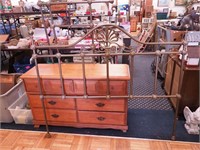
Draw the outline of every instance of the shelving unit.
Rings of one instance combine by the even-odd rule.
[[[84,15],[86,14],[73,16],[73,15],[69,13],[68,20],[69,20],[73,17],[85,17],[89,18],[89,23],[87,24],[67,24],[64,20],[65,24],[59,25],[54,25],[53,20],[53,18],[58,17],[62,17],[59,15],[63,14],[65,15],[64,17],[67,21],[67,12],[71,11],[75,11],[67,7],[66,8],[65,10],[53,11],[55,10],[52,11],[50,6],[57,5],[64,5],[64,4],[69,6],[72,5],[87,4],[89,8],[90,12],[91,12],[93,3],[105,3],[109,8],[109,4],[113,3],[114,1],[113,0],[89,1],[80,1],[82,0],[74,2],[74,1],[62,3],[63,2],[51,2],[45,3],[41,2],[40,4],[41,8],[39,12],[22,12],[6,13],[2,13],[1,16],[1,21],[3,22],[6,20],[8,22],[9,30],[7,30],[5,24],[4,25],[3,23],[5,32],[9,34],[9,32],[13,30],[11,27],[13,25],[15,29],[15,35],[19,37],[21,37],[21,35],[19,31],[18,32],[19,25],[23,24],[19,21],[22,18],[30,18],[30,16],[36,17],[42,19],[43,26],[44,25],[46,20],[43,19],[46,18],[50,21],[52,25],[50,27],[52,31],[53,31],[55,44],[57,43],[57,38],[55,32],[55,27],[59,27],[65,29],[71,30],[73,31],[79,29],[84,30],[85,34],[86,33],[91,29],[94,27],[93,18],[96,17],[100,18],[105,15],[98,14],[98,15],[90,13],[89,15]],[[50,40],[45,27],[44,29],[46,33],[47,45],[51,45]],[[4,48],[6,49],[2,49],[2,51],[7,51],[11,53],[15,52],[16,50],[17,49],[10,49]],[[57,50],[55,49],[47,49],[49,53],[49,54],[53,54],[53,51]],[[21,48],[17,50],[18,51],[23,51],[32,50],[30,49],[23,49]],[[14,23],[11,23],[10,19],[14,19]],[[69,53],[68,49],[70,48],[66,48],[67,51],[65,53]],[[44,9],[42,8],[45,7],[49,9],[50,10]],[[12,38],[11,34],[8,38]],[[93,34],[92,37],[92,41],[94,41],[93,38]],[[10,59],[10,56],[9,58],[6,59]],[[11,56],[14,57],[14,56],[15,55]]]
[[[111,4],[115,1],[113,0],[107,0],[93,1],[91,0],[83,1],[79,0],[81,1],[77,1],[61,2],[41,2],[40,1],[39,6],[44,6],[50,9],[49,10],[50,15],[51,15],[53,14],[52,9],[51,11],[51,6],[56,5],[66,5],[66,12],[65,10],[66,16],[66,23],[57,27],[66,27],[66,28],[70,27],[71,29],[76,28],[93,28],[94,26],[93,21],[93,17],[98,17],[107,16],[105,15],[93,15],[92,12],[92,4],[99,3],[106,3],[106,4],[109,9],[109,4]],[[91,14],[76,15],[74,16],[70,13],[75,11],[75,9],[71,10],[70,7],[72,4],[76,8],[78,4],[88,4],[89,12]],[[76,24],[76,25],[71,23],[71,18],[74,17],[79,17],[77,18],[84,17],[89,17],[89,23],[87,24]],[[50,16],[51,20],[52,25],[53,23],[52,16],[51,16]],[[43,12],[41,8],[41,13],[43,16]],[[56,27],[56,25],[55,25],[52,27],[54,31],[54,27]]]
[[[53,32],[54,45],[58,43],[58,37],[57,37],[55,28],[58,27],[69,30],[69,34],[71,31],[74,32],[74,30],[78,29],[85,30],[85,34],[86,33],[90,30],[95,27],[95,25],[93,21],[93,17],[99,17],[104,15],[97,15],[92,13],[92,4],[95,4],[100,3],[98,4],[105,3],[109,8],[109,4],[113,3],[115,1],[113,0],[109,0],[91,1],[92,0],[82,1],[81,0],[79,1],[58,2],[40,2],[38,5],[41,7],[39,8],[46,7],[49,9],[49,14],[50,14],[49,18],[51,22],[50,25],[51,23],[50,27]],[[64,18],[66,19],[64,23],[60,25],[55,25],[53,19],[53,13],[51,9],[52,7],[50,6],[54,6],[56,5],[66,5],[66,8]],[[74,7],[77,7],[78,4],[87,4],[89,9],[89,13],[91,14],[75,15],[75,16],[70,13],[76,9],[71,10],[71,9],[70,5],[74,5]],[[89,22],[88,23],[80,24],[82,23],[77,24],[73,24],[71,20],[74,17],[87,17]],[[47,33],[47,29],[45,28],[44,28],[45,30],[47,42],[48,44],[46,45],[51,45],[49,39],[49,37]],[[44,14],[42,9],[40,9],[41,14],[43,23],[44,25],[45,19]],[[94,34],[92,31],[91,35],[92,45],[94,45]],[[52,50],[50,50],[50,53],[53,54]],[[67,53],[69,53],[68,51]]]
[[[103,16],[107,16],[108,15],[97,14],[99,15],[94,15],[91,13],[89,15],[85,15],[87,14],[73,16],[68,12],[72,11],[76,11],[74,10],[70,10],[70,7],[66,7],[66,10],[52,11],[51,8],[52,5],[64,5],[64,4],[68,6],[73,5],[84,4],[88,4],[88,5],[90,12],[92,12],[92,4],[99,3],[106,3],[107,7],[115,1],[113,0],[109,0],[91,1],[92,0],[82,1],[81,0],[79,1],[60,2],[39,2],[41,3],[37,4],[41,6],[41,9],[39,12],[23,12],[5,13],[1,13],[1,21],[4,22],[5,20],[8,22],[9,26],[9,31],[4,23],[3,24],[4,29],[6,34],[10,34],[8,33],[12,31],[12,24],[10,21],[12,18],[14,21],[14,23],[13,23],[15,30],[17,36],[21,36],[17,29],[20,24],[21,24],[19,20],[21,18],[23,18],[27,16],[36,15],[40,18],[50,18],[52,24],[53,24],[53,17],[55,13],[57,17],[58,16],[61,16],[57,14],[65,14],[66,19],[71,20],[72,17],[78,17],[76,18],[85,17],[89,18],[90,23],[86,24],[71,24],[70,22],[60,25],[58,25],[58,27],[72,29],[90,29],[94,27],[93,20],[94,17],[97,17],[101,19]],[[50,9],[48,10],[50,11],[45,10],[45,12],[42,8],[44,6]],[[53,32],[55,33],[55,29],[56,25],[52,25],[51,27],[54,31]],[[57,38],[55,37],[54,37],[55,39]]]
[[[13,23],[14,24],[16,32],[17,35],[21,33],[18,33],[17,29],[18,25],[20,25],[21,24],[19,20],[19,19],[29,17],[34,15],[35,17],[36,18],[41,17],[41,12],[13,12],[11,13],[1,13],[1,21],[3,24],[4,29],[7,35],[8,34],[9,34],[5,25],[5,24],[2,22],[7,21],[9,26],[10,32],[12,29],[12,25]],[[54,14],[65,13],[65,11],[53,11],[52,13]],[[43,12],[43,14],[47,15],[50,13],[48,12]],[[15,21],[12,23],[10,22],[11,18],[12,19]]]

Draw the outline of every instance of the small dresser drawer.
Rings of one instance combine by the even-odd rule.
[[[51,95],[56,94],[60,94],[58,95],[62,94],[62,90],[61,81],[57,79],[54,80],[50,79],[46,79],[42,81],[43,88],[44,94],[49,94]],[[74,94],[73,85],[73,84],[72,80],[64,80],[64,87],[65,93],[66,95],[70,95]]]
[[[38,80],[36,79],[23,79],[23,80],[25,84],[26,92],[30,92],[39,93],[39,91]]]
[[[101,81],[89,80],[91,81],[87,81],[87,91],[88,95],[107,95],[107,81]],[[110,81],[110,95],[126,95],[127,93],[127,81]]]
[[[74,110],[69,110],[53,109],[46,109],[47,119],[48,121],[63,122],[77,122],[76,111]],[[32,108],[33,115],[35,120],[39,121],[43,121],[44,119],[43,109],[41,108],[34,108],[33,110]]]
[[[107,95],[107,81],[95,80],[87,80],[86,84],[87,88],[87,94],[90,95]],[[111,95],[126,95],[127,93],[127,81],[110,81],[110,91]],[[84,84],[83,80],[74,80],[74,90],[76,95],[83,95],[84,93]]]
[[[73,80],[74,90],[75,95],[84,95],[84,84],[83,80]],[[86,89],[87,89],[87,88],[86,87]]]
[[[78,110],[89,110],[106,111],[113,111],[124,112],[126,107],[126,100],[124,99],[112,99],[108,100],[102,99],[76,99],[77,103],[77,106]]]
[[[66,109],[75,109],[75,103],[74,99],[67,99],[51,98],[45,98],[44,103],[45,103],[45,107],[48,108],[52,108],[57,109],[55,108]],[[32,95],[28,94],[28,96],[31,107],[37,108],[41,108],[42,107],[42,103],[40,99],[39,95]]]
[[[58,95],[62,94],[62,88],[61,83],[59,79],[45,79],[41,80],[41,86],[43,94],[47,94],[51,95],[55,94]],[[39,94],[40,90],[39,91],[38,80],[36,79],[24,79],[26,90],[27,92],[36,93],[34,94]],[[64,80],[64,86],[65,94],[68,95],[73,95],[74,93],[73,83],[72,80]]]
[[[98,124],[102,124],[119,125],[123,125],[127,124],[125,122],[126,117],[125,113],[119,113],[103,112],[96,112],[82,111],[78,111],[78,115],[80,123],[87,123]]]

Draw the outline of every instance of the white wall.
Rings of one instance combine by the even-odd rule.
[[[155,10],[156,8],[157,11],[161,11],[162,13],[163,9],[164,8],[168,8],[174,12],[174,11],[177,12],[177,16],[179,14],[184,14],[185,10],[186,12],[185,6],[175,6],[175,0],[168,0],[169,2],[167,7],[158,7],[158,0],[153,0],[153,5]]]
[[[118,5],[129,4],[129,0],[118,0]]]
[[[100,4],[102,5],[96,4],[92,4],[92,8],[94,8],[98,11],[102,9],[102,8],[107,11],[108,11],[107,6],[105,3]],[[18,6],[19,5],[18,2],[20,0],[11,0],[13,6]],[[38,0],[27,0],[28,1],[26,2],[37,4]],[[79,4],[82,5],[85,10],[89,7],[88,6],[87,4]],[[47,2],[50,0],[43,0],[41,1]],[[22,0],[25,2],[26,0]],[[129,0],[124,0],[127,1]],[[110,6],[111,8],[111,5]]]
[[[11,0],[13,6],[18,6],[19,4],[18,5],[19,0]],[[37,0],[27,0],[27,2],[33,3],[35,4],[39,1]],[[42,0],[42,1],[46,2],[50,0]],[[26,0],[22,0],[25,2]]]
[[[199,5],[200,7],[200,2],[198,3],[193,5],[193,6],[196,10]]]

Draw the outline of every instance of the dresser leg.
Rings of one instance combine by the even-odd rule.
[[[41,126],[39,125],[34,125],[34,128],[39,128]]]
[[[51,134],[50,133],[46,133],[45,136],[45,138],[51,138]]]

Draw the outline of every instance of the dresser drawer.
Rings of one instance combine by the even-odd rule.
[[[75,95],[84,95],[84,84],[83,80],[73,80],[74,90]]]
[[[75,103],[74,99],[67,99],[51,98],[45,98],[44,103],[45,103],[45,107],[48,108],[52,108],[56,109],[54,108],[67,109],[75,109]],[[39,95],[32,95],[28,94],[28,96],[31,107],[36,108],[41,108],[42,106],[42,101],[40,99]]]
[[[88,80],[87,80],[86,84],[87,88],[87,94],[90,95],[107,95],[107,81]],[[110,81],[110,95],[126,95],[127,93],[127,81]],[[79,95],[83,95],[84,91],[84,85],[83,80],[75,80],[74,83],[74,87],[75,93]]]
[[[126,104],[126,100],[124,99],[112,99],[108,100],[102,99],[77,99],[77,106],[78,110],[89,110],[106,111],[115,111],[124,112],[125,110],[126,105],[124,104]]]
[[[59,79],[42,79],[41,82],[42,83],[41,86],[43,94],[47,94],[51,95],[55,94],[58,95],[62,94],[62,90],[61,83]],[[38,81],[37,79],[24,79],[26,90],[27,92],[31,92],[34,93],[39,94],[39,90]],[[65,94],[68,95],[73,95],[74,93],[73,83],[72,80],[64,80],[64,86]]]
[[[76,111],[74,110],[70,110],[54,109],[46,109],[47,119],[48,121],[63,122],[77,122]],[[32,110],[33,116],[35,120],[39,121],[43,121],[44,119],[43,109],[39,108],[35,108],[33,109]]]
[[[107,81],[88,81],[87,84],[87,91],[88,95],[107,95]],[[110,95],[125,95],[127,90],[127,85],[126,81],[110,81]]]
[[[23,79],[25,85],[26,91],[26,92],[30,92],[39,93],[39,91],[38,80],[36,79]]]
[[[126,116],[125,113],[118,113],[102,112],[96,112],[82,111],[78,111],[78,115],[80,123],[87,123],[98,124],[102,124],[119,125],[125,125],[126,121],[125,123]]]

